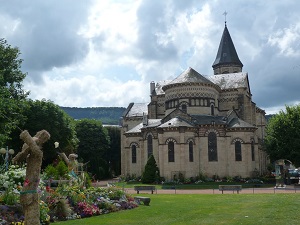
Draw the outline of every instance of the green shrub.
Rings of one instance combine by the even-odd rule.
[[[57,170],[57,174],[59,178],[67,178],[68,176],[68,168],[64,161],[60,160],[56,167],[54,168]]]
[[[142,183],[150,184],[159,182],[160,175],[159,174],[159,169],[156,163],[155,159],[153,155],[151,155],[148,160],[146,166],[145,164],[145,169],[142,176]]]
[[[49,164],[45,169],[44,174],[46,179],[58,179],[58,174],[56,168],[51,164]]]

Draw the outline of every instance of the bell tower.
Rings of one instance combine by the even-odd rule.
[[[214,75],[229,73],[235,73],[242,72],[242,69],[243,65],[238,56],[232,40],[229,32],[227,27],[226,20],[225,21],[225,26],[221,40],[216,58],[212,66],[214,71]]]

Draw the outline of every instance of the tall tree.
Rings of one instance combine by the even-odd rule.
[[[59,142],[60,151],[64,151],[67,155],[73,152],[76,152],[78,141],[76,137],[75,127],[75,123],[73,119],[68,115],[57,105],[50,101],[43,100],[39,101],[28,100],[27,102],[28,106],[27,110],[25,110],[23,114],[26,119],[25,119],[23,123],[19,125],[22,130],[28,130],[32,136],[38,131],[44,129],[50,133],[51,137],[49,141],[43,145],[43,157],[44,159],[43,164],[43,168],[57,158],[57,151],[59,150],[54,148],[54,142]],[[19,139],[19,129],[14,131],[13,139],[10,144],[15,150],[20,149],[22,143]]]
[[[20,53],[19,49],[8,44],[6,40],[0,38],[0,144],[3,146],[7,140],[9,140],[11,131],[15,128],[18,123],[23,120],[22,115],[22,110],[27,106],[24,102],[29,93],[23,90],[22,83],[27,74],[21,71],[21,65],[23,60],[19,59]]]
[[[83,160],[84,163],[88,162],[88,172],[90,172],[95,179],[101,179],[109,177],[109,161],[108,157],[109,145],[109,137],[106,129],[102,125],[101,121],[97,120],[89,119],[85,119],[76,121],[76,127],[77,137],[79,140],[78,152],[79,160]]]
[[[106,126],[105,128],[107,129],[110,140],[110,146],[108,154],[108,159],[110,163],[110,170],[113,176],[114,175],[120,175],[121,173],[121,132],[120,127],[116,126]]]
[[[300,141],[299,143],[300,137],[300,104],[295,106],[286,106],[286,111],[281,111],[270,119],[267,126],[266,133],[265,144],[265,148],[270,157],[271,161],[274,161],[280,159],[287,159],[291,161],[295,165],[300,166]]]

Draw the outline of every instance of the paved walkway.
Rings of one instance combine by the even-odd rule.
[[[296,189],[295,189],[293,185],[288,185],[284,188],[272,188],[274,187],[268,188],[247,188],[241,189],[243,190],[238,193],[243,194],[249,194],[268,193],[272,194],[281,193],[299,193],[300,195],[300,188]],[[154,194],[222,194],[222,193],[219,189],[201,189],[193,190],[195,189],[190,190],[174,189],[159,189],[154,192]],[[99,181],[92,184],[95,186],[107,187],[108,183],[114,183],[118,181],[116,180],[105,180],[103,181]],[[124,192],[131,194],[137,194],[137,192],[132,188],[124,188]],[[150,194],[151,196],[151,191],[140,191],[140,194]],[[224,191],[223,193],[225,194],[233,194],[233,191]],[[234,193],[237,194],[236,190]]]

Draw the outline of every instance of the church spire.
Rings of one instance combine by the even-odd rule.
[[[232,73],[241,72],[242,70],[243,65],[239,59],[235,48],[229,32],[227,28],[226,19],[227,12],[224,13],[225,17],[225,26],[221,40],[216,58],[212,66],[214,70],[214,74],[217,75],[217,74]]]

